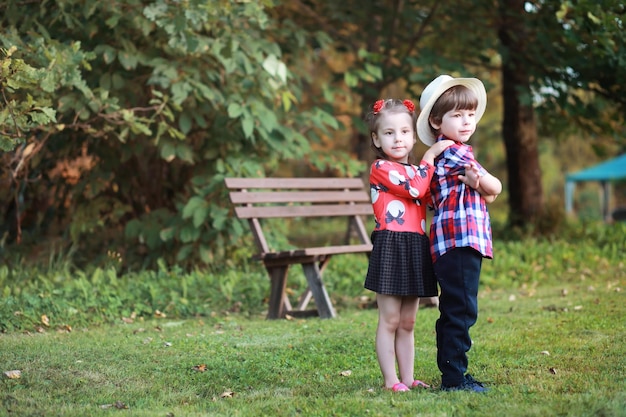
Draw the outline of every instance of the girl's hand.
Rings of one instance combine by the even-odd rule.
[[[433,151],[435,157],[439,156],[443,151],[455,143],[455,142],[451,140],[446,139],[437,142],[430,147],[429,151]]]
[[[422,159],[429,163],[429,164],[433,165],[434,159],[438,156],[447,148],[454,144],[455,142],[451,140],[442,140],[433,144],[425,153]]]

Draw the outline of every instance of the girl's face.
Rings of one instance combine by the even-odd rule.
[[[408,163],[408,158],[416,142],[416,138],[412,118],[408,113],[386,113],[381,115],[376,132],[372,132],[372,139],[375,146],[379,148],[393,161],[403,163]]]
[[[431,121],[432,126],[449,139],[462,143],[467,142],[476,129],[476,110],[452,110],[445,113],[440,124],[436,124]]]

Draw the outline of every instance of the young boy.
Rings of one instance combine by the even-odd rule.
[[[437,343],[437,362],[442,375],[441,389],[446,391],[461,390],[483,392],[488,389],[466,372],[468,365],[467,353],[471,347],[470,328],[477,320],[477,296],[482,258],[493,258],[490,220],[486,205],[494,200],[502,192],[502,184],[497,178],[487,172],[475,159],[471,147],[467,144],[486,108],[486,92],[482,82],[474,78],[454,78],[447,75],[440,75],[425,88],[420,100],[421,112],[416,123],[418,135],[421,141],[429,146],[441,140],[453,140],[455,144],[446,149],[435,161],[435,169],[430,188],[435,211],[430,228],[431,250],[435,273],[440,287],[439,318],[436,323]]]

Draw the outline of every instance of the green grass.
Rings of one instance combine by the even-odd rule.
[[[623,270],[614,272],[617,281],[609,282],[590,279],[563,285],[556,282],[536,285],[531,292],[524,289],[480,290],[480,319],[472,331],[474,345],[470,353],[470,372],[491,387],[489,394],[446,393],[435,390],[393,394],[383,389],[374,349],[374,335],[377,319],[376,310],[341,309],[336,320],[317,319],[268,321],[261,318],[236,315],[183,320],[153,319],[127,324],[74,329],[70,332],[18,333],[0,335],[0,364],[2,372],[18,369],[23,373],[20,379],[3,378],[0,382],[1,415],[38,416],[107,416],[114,414],[130,416],[393,416],[626,416],[626,306],[623,288],[626,280]],[[426,307],[419,312],[416,333],[416,376],[437,386],[440,375],[435,364],[434,325],[438,311]],[[108,405],[117,403],[129,408],[122,411]],[[199,365],[207,365],[203,373],[192,368]]]
[[[425,390],[394,394],[383,389],[373,344],[378,311],[358,307],[371,304],[372,294],[361,287],[368,260],[362,255],[334,257],[325,273],[325,281],[338,312],[338,319],[264,320],[269,285],[265,272],[255,263],[228,266],[223,272],[182,271],[174,269],[121,274],[114,269],[83,271],[60,268],[52,271],[12,270],[0,265],[0,416],[323,416],[581,416],[626,417],[626,268],[624,258],[626,223],[608,226],[576,225],[555,237],[496,240],[494,260],[484,261],[479,296],[479,319],[471,334],[475,344],[470,352],[470,372],[492,389],[486,394]],[[416,330],[416,376],[438,387],[434,326],[439,312],[430,307],[418,312]],[[288,290],[298,293],[307,283],[293,269]],[[21,370],[21,378],[9,379],[4,372]]]

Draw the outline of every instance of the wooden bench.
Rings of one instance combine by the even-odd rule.
[[[333,318],[336,314],[323,281],[323,273],[332,256],[341,254],[362,253],[369,255],[372,249],[372,245],[362,217],[373,215],[370,197],[361,179],[357,178],[226,178],[225,183],[230,192],[230,199],[234,206],[237,217],[248,221],[259,252],[253,257],[262,261],[271,280],[268,319],[283,318],[287,315],[296,316],[318,315],[323,318]],[[306,247],[288,250],[275,250],[268,245],[263,228],[265,219],[278,218],[320,218],[342,216],[348,219],[346,242],[340,245]],[[297,304],[293,309],[286,292],[287,279],[289,267],[296,264],[301,264],[309,287],[298,299]],[[306,310],[311,298],[314,299],[317,310]],[[356,239],[349,239],[352,233],[356,235]]]

